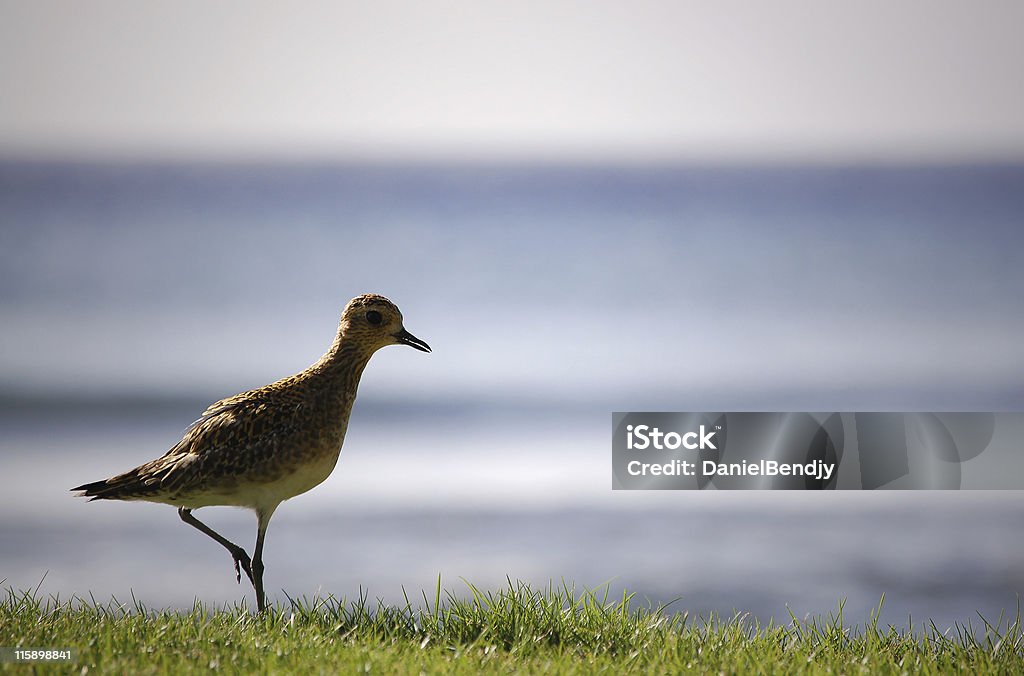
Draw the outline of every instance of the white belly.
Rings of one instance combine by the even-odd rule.
[[[234,489],[190,495],[180,500],[165,500],[170,504],[195,509],[208,506],[236,506],[249,508],[271,514],[281,502],[306,492],[323,482],[332,472],[338,460],[338,454],[328,454],[272,481],[240,483]]]

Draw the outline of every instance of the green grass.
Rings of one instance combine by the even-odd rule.
[[[741,617],[696,619],[661,608],[637,608],[629,596],[618,599],[562,585],[539,590],[510,581],[506,589],[486,593],[469,584],[464,598],[441,590],[440,581],[433,592],[397,607],[367,600],[297,599],[257,617],[244,606],[216,609],[196,605],[190,612],[153,611],[134,600],[129,604],[38,598],[37,593],[8,590],[6,600],[0,601],[0,646],[77,649],[75,665],[0,665],[0,670],[75,673],[103,671],[121,673],[206,672],[213,668],[230,672],[331,673],[341,672],[432,673],[523,672],[528,673],[673,673],[682,671],[738,673],[1024,673],[1024,644],[1019,611],[1013,621],[961,626],[942,633],[933,624],[914,632],[879,625],[877,612],[861,627],[845,627],[841,608],[824,618],[765,625]]]

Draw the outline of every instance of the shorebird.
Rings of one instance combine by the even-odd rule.
[[[105,480],[84,484],[71,490],[91,499],[140,500],[177,506],[180,518],[224,546],[233,558],[236,581],[240,583],[242,569],[254,587],[259,613],[265,609],[263,549],[268,523],[281,502],[314,488],[330,475],[338,460],[361,375],[373,352],[390,344],[407,345],[428,353],[431,347],[404,329],[402,313],[392,302],[380,295],[367,294],[354,298],[344,309],[333,345],[318,361],[303,372],[213,403],[188,427],[182,439],[161,457]],[[253,557],[197,519],[191,512],[203,506],[241,506],[255,510],[258,528]]]

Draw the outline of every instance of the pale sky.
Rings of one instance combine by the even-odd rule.
[[[0,157],[183,157],[216,158],[612,160],[617,161],[767,160],[1011,161],[1024,160],[1024,3],[927,1],[631,2],[526,0],[510,2],[209,2],[0,0]]]

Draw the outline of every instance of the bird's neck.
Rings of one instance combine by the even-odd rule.
[[[359,382],[362,373],[373,352],[365,350],[365,345],[361,345],[354,341],[347,340],[340,332],[331,347],[310,370],[321,375],[343,390],[354,393]]]

